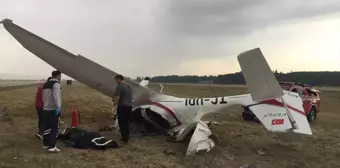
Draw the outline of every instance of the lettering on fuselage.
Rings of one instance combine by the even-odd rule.
[[[216,97],[215,99],[211,101],[210,99],[196,98],[191,98],[185,99],[185,106],[197,106],[204,105],[205,102],[208,102],[214,105],[221,104],[227,104],[227,101],[225,101],[225,97]]]
[[[279,113],[269,113],[264,115],[264,118],[271,117],[275,117],[286,116],[287,114],[288,113],[283,113],[277,112]]]
[[[300,96],[292,94],[291,92],[287,92],[288,95],[293,97],[298,98]]]
[[[224,99],[224,97],[216,97],[214,101],[211,101],[211,103],[215,105],[219,103],[220,104],[227,104],[227,103]],[[220,102],[219,100],[220,98]]]
[[[193,98],[189,99],[185,99],[185,106],[194,106],[203,105],[203,98]]]

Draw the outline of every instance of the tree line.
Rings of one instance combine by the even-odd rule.
[[[340,86],[340,71],[328,71],[306,72],[294,72],[284,73],[275,71],[273,72],[276,77],[278,81],[293,82],[298,82],[311,85],[332,86]],[[192,75],[180,76],[176,75],[160,76],[156,76],[151,78],[150,82],[163,83],[198,83],[206,81],[211,81],[215,84],[245,84],[245,81],[243,77],[242,72],[238,72],[234,73],[214,76],[210,75],[211,76],[200,76]]]

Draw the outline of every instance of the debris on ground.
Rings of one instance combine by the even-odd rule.
[[[0,118],[1,118],[9,116],[8,113],[8,107],[6,106],[4,107],[3,107],[2,111],[1,109]]]
[[[261,155],[265,155],[267,154],[263,151],[266,149],[261,149],[257,151],[257,154]]]
[[[117,129],[113,126],[111,125],[109,126],[104,126],[99,128],[100,133],[101,132],[114,131]]]
[[[165,149],[164,152],[166,155],[172,155],[176,154],[173,150],[169,149]]]
[[[220,125],[220,123],[215,121],[204,121],[209,127],[212,126]]]
[[[8,111],[8,107],[6,105],[0,112],[0,117],[1,121],[6,121],[10,123],[10,124],[14,124],[13,123],[12,117],[9,115]]]

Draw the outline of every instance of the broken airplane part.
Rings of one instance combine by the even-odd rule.
[[[175,141],[181,141],[192,135],[189,144],[186,155],[192,155],[199,151],[203,150],[210,151],[215,145],[214,141],[210,138],[211,132],[207,124],[201,121],[203,115],[216,112],[220,110],[234,105],[238,105],[250,108],[267,130],[275,132],[293,132],[311,135],[312,133],[308,122],[303,112],[302,100],[299,98],[297,93],[284,91],[279,86],[278,82],[273,74],[260,49],[256,48],[240,54],[238,58],[250,94],[205,98],[181,98],[154,92],[147,88],[148,81],[143,81],[139,84],[134,81],[128,79],[127,82],[133,86],[134,92],[134,105],[132,117],[135,124],[141,124],[140,128],[143,128],[150,132],[164,132],[173,137]],[[11,20],[5,19],[2,23],[7,31],[24,47],[41,59],[55,68],[60,70],[65,74],[87,85],[108,96],[112,97],[115,90],[116,85],[112,78],[118,74],[80,55],[77,56],[37,36],[13,23]]]

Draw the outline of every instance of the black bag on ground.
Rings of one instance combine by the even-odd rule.
[[[82,149],[86,149],[90,148],[97,149],[118,148],[119,146],[116,141],[110,140],[102,136],[98,133],[96,132],[92,132],[85,130],[84,130],[77,128],[66,128],[58,137],[65,145],[76,148]]]

